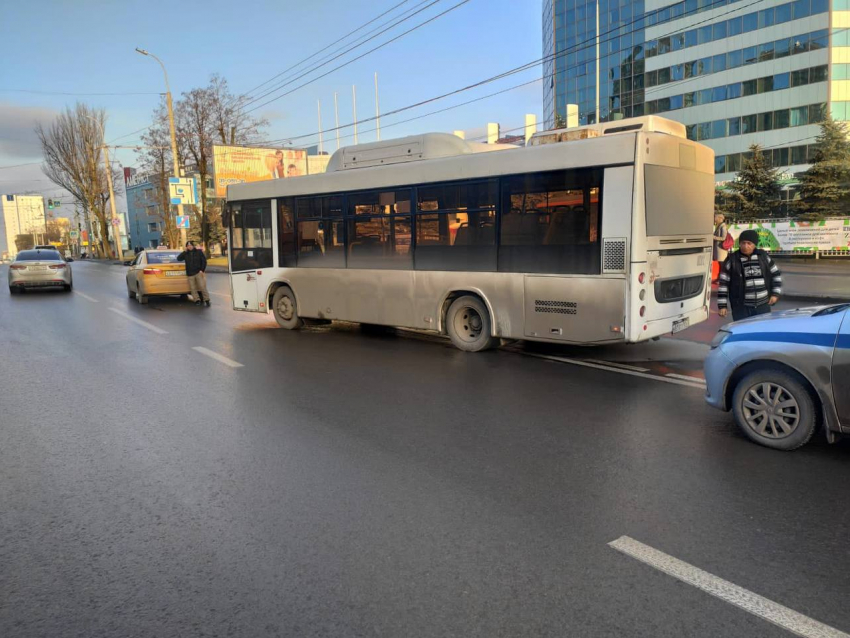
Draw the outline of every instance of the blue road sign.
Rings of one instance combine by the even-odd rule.
[[[177,216],[176,221],[178,228],[186,228],[186,229],[190,228],[189,216],[183,215],[185,216]]]

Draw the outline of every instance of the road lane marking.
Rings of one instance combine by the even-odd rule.
[[[168,334],[168,332],[154,325],[139,319],[129,314],[119,310],[115,308],[109,308],[109,310],[127,319],[152,331],[156,333],[161,335]]]
[[[582,359],[585,361],[592,363],[635,371],[640,372],[649,372],[650,370],[646,368],[635,366],[630,365],[617,362],[609,362],[592,359]]]
[[[192,347],[192,349],[232,368],[237,368],[244,367],[243,364],[237,362],[204,347],[196,346],[197,347]]]
[[[89,301],[94,303],[98,303],[98,300],[88,295],[77,290],[75,290],[75,294]]]
[[[518,350],[513,350],[513,352],[518,352],[526,356],[555,361],[602,370],[664,382],[693,388],[703,390],[705,389],[704,384],[699,383],[698,379],[694,378],[692,382],[673,378],[625,369],[594,363],[584,360],[525,352]]]
[[[674,373],[667,373],[665,376],[672,378],[695,382],[700,384],[705,385],[705,380],[695,377],[686,375],[682,375]]]
[[[212,291],[208,291],[209,293],[210,294],[219,296],[224,297],[229,299],[231,296],[230,294],[226,294]]]
[[[804,638],[850,638],[850,635],[819,622],[707,572],[626,536],[623,536],[607,544],[612,548],[640,561],[679,580],[772,623]]]

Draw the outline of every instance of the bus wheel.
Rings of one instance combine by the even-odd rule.
[[[293,292],[288,288],[280,286],[273,296],[273,310],[275,318],[280,327],[291,330],[297,330],[303,326],[303,320],[298,316],[296,302]]]
[[[479,298],[468,295],[456,299],[449,308],[447,315],[447,331],[454,345],[463,351],[474,352],[485,350],[493,346],[496,341],[491,335],[491,320],[486,306]]]

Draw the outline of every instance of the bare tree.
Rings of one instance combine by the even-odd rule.
[[[269,124],[266,120],[255,118],[245,113],[241,106],[242,99],[231,94],[226,80],[217,74],[212,76],[207,87],[194,89],[184,93],[176,105],[175,114],[179,151],[192,163],[198,174],[200,202],[196,210],[197,235],[209,253],[210,241],[222,238],[224,234],[221,225],[221,214],[222,202],[208,198],[206,185],[213,172],[213,145],[249,144],[259,140],[261,130]]]
[[[107,218],[108,193],[106,168],[103,164],[101,154],[103,141],[102,132],[106,117],[104,110],[93,108],[78,102],[73,108],[67,107],[47,129],[40,124],[34,128],[40,140],[45,160],[43,171],[50,180],[70,193],[77,203],[81,204],[84,210],[93,214],[100,228],[100,242],[103,255],[108,255],[112,253],[109,243],[108,232],[110,225]]]
[[[171,210],[169,179],[172,175],[173,166],[167,110],[164,101],[153,114],[154,125],[141,137],[145,145],[137,152],[142,172],[147,174],[149,182],[152,184],[156,203],[155,215],[162,223],[164,240],[172,249],[180,246],[180,232],[176,225],[176,220]]]

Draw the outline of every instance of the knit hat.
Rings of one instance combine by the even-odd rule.
[[[759,242],[759,233],[755,230],[745,230],[740,234],[739,239],[739,243],[746,241],[750,242],[757,246]]]

